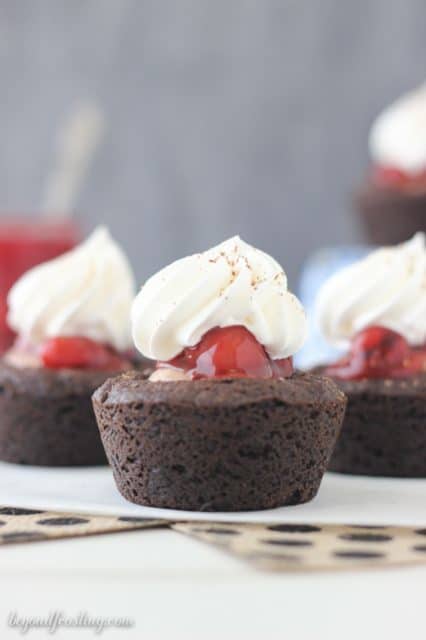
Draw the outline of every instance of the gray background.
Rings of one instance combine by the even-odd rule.
[[[87,229],[104,220],[128,249],[140,279],[178,256],[208,247],[237,232],[247,240],[274,254],[286,266],[293,284],[304,257],[320,245],[357,240],[358,231],[351,214],[349,194],[367,167],[366,135],[372,118],[385,103],[424,80],[426,57],[426,0],[32,0],[28,2],[2,0],[0,21],[1,125],[0,168],[1,206],[8,211],[36,211],[53,157],[54,133],[74,102],[91,97],[100,101],[108,118],[108,132],[77,205]]]

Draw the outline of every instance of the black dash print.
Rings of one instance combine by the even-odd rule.
[[[334,556],[339,558],[360,560],[367,559],[381,559],[385,557],[385,554],[377,552],[364,550],[366,551],[347,550],[338,551],[334,552]]]
[[[241,533],[237,530],[228,528],[215,528],[211,527],[213,528],[203,529],[199,528],[197,531],[197,529],[193,529],[193,531],[205,532],[208,533],[220,535],[238,535]]]
[[[25,509],[21,508],[7,507],[3,507],[1,508],[0,509],[0,514],[3,515],[9,515],[13,516],[26,515],[40,514],[44,512],[40,510]]]
[[[426,545],[417,545],[413,547],[413,549],[414,551],[419,552],[426,553]]]
[[[426,528],[421,528],[423,529],[419,529],[414,532],[419,535],[426,536]]]
[[[260,541],[263,543],[269,545],[281,546],[296,547],[306,547],[313,546],[313,542],[308,540],[288,539],[270,538],[272,539],[264,539]]]
[[[383,534],[375,533],[347,533],[339,536],[340,539],[348,541],[359,542],[371,542],[375,543],[386,542],[393,540],[393,536]]]
[[[359,525],[351,524],[353,525],[348,525],[350,528],[374,530],[379,529],[386,529],[387,527],[383,525]]]
[[[50,518],[39,520],[37,524],[49,526],[68,526],[88,523],[90,520],[82,518],[74,517],[53,517],[55,518]]]
[[[267,528],[272,531],[275,531],[291,533],[312,533],[321,531],[321,527],[305,524],[280,524],[276,525],[269,525]]]
[[[7,523],[5,521],[1,520],[0,521],[0,527],[6,525]]]
[[[24,541],[29,540],[27,541],[38,540],[44,540],[48,538],[45,535],[36,531],[21,531],[23,532],[8,533],[4,534],[0,537],[2,541],[7,542],[15,542]]]
[[[121,517],[117,518],[117,520],[122,522],[137,523],[143,523],[150,522],[149,518],[138,517],[132,516],[123,516],[125,517]]]

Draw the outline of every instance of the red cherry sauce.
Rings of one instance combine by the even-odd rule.
[[[70,337],[57,337],[47,340],[40,349],[39,354],[42,364],[45,368],[56,369],[68,368],[75,369],[87,369],[107,371],[120,371],[130,368],[130,361],[124,356],[119,353],[109,346],[84,337],[72,336]]]
[[[406,378],[426,371],[426,346],[415,348],[410,346],[403,336],[393,330],[378,326],[371,326],[360,332],[354,338],[348,355],[325,369],[325,374],[335,378],[347,380],[358,380],[368,378],[384,379],[389,378]]]
[[[12,216],[0,218],[0,353],[11,347],[16,336],[7,323],[7,295],[11,287],[23,273],[38,264],[53,259],[76,246],[80,239],[80,231],[74,222],[67,220],[60,221],[57,217],[50,220],[38,218],[31,219],[19,218]]]
[[[184,349],[182,353],[170,361],[157,363],[157,368],[169,368],[181,370],[188,374],[191,379],[224,378],[261,378],[265,379],[290,377],[293,372],[292,358],[277,360],[271,359],[264,348],[251,333],[245,327],[237,325],[223,328],[215,328],[207,332],[196,346]]]
[[[408,173],[396,167],[390,166],[384,166],[378,165],[373,167],[372,172],[372,178],[374,183],[380,187],[385,187],[398,190],[419,191],[426,190],[426,168],[415,173]]]

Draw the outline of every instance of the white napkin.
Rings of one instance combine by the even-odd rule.
[[[115,486],[111,471],[108,467],[52,468],[34,467],[0,463],[0,506],[11,506],[65,512],[177,520],[210,520],[226,522],[272,522],[276,523],[299,522],[343,523],[348,524],[426,526],[426,479],[398,479],[349,476],[338,474],[326,474],[317,497],[309,503],[303,505],[251,512],[214,513],[181,511],[146,507],[135,505],[122,498]]]

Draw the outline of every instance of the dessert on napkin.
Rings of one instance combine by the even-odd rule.
[[[156,369],[148,381],[138,373],[126,373],[106,382],[94,395],[94,406],[103,442],[119,491],[130,501],[149,506],[212,511],[256,510],[306,502],[316,495],[340,428],[346,403],[344,395],[329,378],[293,371],[292,357],[302,344],[306,333],[306,317],[300,302],[287,290],[287,279],[282,268],[272,257],[234,237],[208,251],[181,259],[166,267],[149,279],[135,298],[132,313],[132,330],[135,347],[145,356],[157,361]]]

